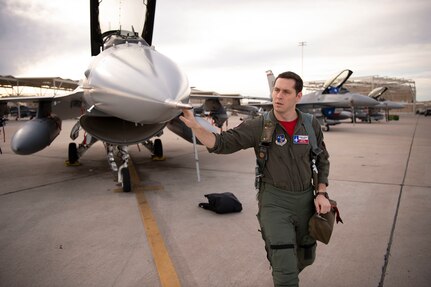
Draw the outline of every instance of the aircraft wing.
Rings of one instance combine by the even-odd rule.
[[[191,103],[195,106],[195,114],[202,116],[207,116],[211,117],[214,123],[217,127],[221,128],[224,123],[228,118],[226,111],[226,109],[230,109],[234,106],[241,106],[241,100],[244,98],[239,94],[220,94],[216,92],[212,91],[204,91],[192,88],[189,98]]]
[[[189,97],[190,97],[191,100],[214,99],[219,99],[222,101],[229,101],[229,100],[238,102],[243,99],[245,99],[244,97],[238,94],[219,94],[215,93],[211,94],[195,94],[191,93]]]
[[[192,89],[191,93],[189,98],[192,104],[201,106],[206,112],[213,112],[221,111],[222,108],[241,105],[241,100],[245,98],[239,94],[220,94],[216,92],[212,91],[203,91],[195,89]]]
[[[35,103],[42,102],[51,102],[51,112],[55,114],[61,119],[67,119],[77,117],[81,115],[83,93],[83,89],[79,86],[77,81],[56,77],[20,78],[9,76],[0,76],[0,86],[4,88],[6,91],[10,91],[10,95],[0,97],[0,103],[15,102],[31,102]],[[26,88],[32,88],[33,90],[24,94],[22,91]],[[42,94],[41,90],[45,90],[44,93],[50,92],[50,95]]]
[[[239,99],[237,100],[244,99],[243,95],[231,93],[233,94],[227,94],[223,93],[221,94],[217,92],[213,91],[204,91],[193,88],[191,89],[190,98],[199,99],[213,98],[217,98],[224,99],[222,98],[229,99]]]
[[[74,90],[79,85],[78,81],[73,80],[69,79],[65,79],[58,77],[15,77],[8,75],[10,76],[0,76],[0,86],[6,89],[14,87],[35,87],[51,89],[69,90],[70,91]]]
[[[35,103],[44,101],[47,102],[52,102],[52,113],[56,114],[61,120],[68,119],[79,117],[82,113],[82,106],[83,90],[77,90],[66,95],[48,96],[44,96],[10,97],[4,97],[0,98],[0,103],[13,102],[31,102]]]
[[[44,100],[62,100],[71,96],[75,95],[75,98],[83,92],[82,89],[78,89],[74,91],[66,94],[58,95],[45,95],[37,96],[39,95],[29,96],[4,96],[0,97],[0,101],[3,102],[38,102]]]
[[[0,98],[0,102],[37,102],[43,100],[53,100],[54,96],[3,96],[1,97]]]
[[[249,117],[255,117],[263,110],[270,110],[272,107],[272,102],[268,102],[266,98],[258,97],[243,96],[239,94],[222,94],[212,91],[204,91],[192,88],[190,99],[195,108],[195,114],[200,115],[208,115],[212,117],[216,126],[221,127],[228,117],[225,111],[230,111],[236,113],[243,114]],[[248,104],[242,103],[242,100],[247,100]]]
[[[253,102],[249,102],[248,106],[252,106],[262,110],[264,111],[268,111],[272,109],[273,107],[273,103],[271,102],[258,102],[260,103]]]

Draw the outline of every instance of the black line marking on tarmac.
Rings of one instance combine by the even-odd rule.
[[[87,175],[66,179],[59,181],[52,182],[35,186],[30,187],[4,193],[0,194],[0,197],[16,193],[21,192],[27,191],[43,187],[61,183],[66,182],[78,180],[84,178],[101,175],[102,174],[107,173],[105,170],[104,172],[94,173]]]
[[[358,183],[371,184],[388,185],[397,186],[412,187],[427,188],[431,188],[431,186],[423,185],[406,184],[402,183],[398,183],[380,182],[365,181],[355,180],[348,180],[336,179],[330,178],[330,181],[339,182],[345,182]]]
[[[407,174],[407,172],[411,156],[412,149],[419,118],[417,117],[416,123],[411,142],[407,161],[404,173],[403,180],[401,185],[397,204],[393,222],[387,248],[386,253],[384,257],[384,263],[382,267],[382,270],[380,282],[379,281],[378,287],[383,287],[384,285],[384,281],[386,274],[387,267],[389,263],[389,259],[393,240],[394,233],[397,221],[401,199],[403,191],[404,184]]]
[[[345,182],[356,183],[373,184],[386,185],[401,186],[402,184],[397,183],[379,182],[368,181],[354,180],[343,180],[330,178],[330,181],[339,182]]]

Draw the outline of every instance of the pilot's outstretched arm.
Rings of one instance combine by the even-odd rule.
[[[183,109],[183,112],[184,116],[180,116],[180,120],[184,122],[189,128],[191,128],[195,135],[203,145],[210,149],[214,147],[216,142],[216,138],[214,134],[203,127],[196,121],[192,110],[187,109]]]

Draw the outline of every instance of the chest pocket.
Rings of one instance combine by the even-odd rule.
[[[295,157],[300,158],[305,158],[309,159],[310,155],[310,146],[307,144],[293,144],[293,150]]]

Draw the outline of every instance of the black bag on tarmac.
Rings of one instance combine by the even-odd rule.
[[[204,196],[208,199],[209,203],[199,203],[199,207],[209,210],[211,210],[219,214],[238,212],[242,211],[242,205],[235,195],[229,192],[223,193],[217,193],[207,194]]]

